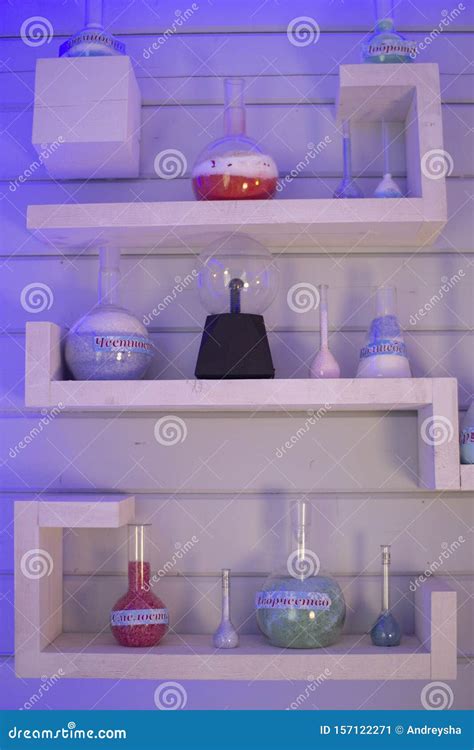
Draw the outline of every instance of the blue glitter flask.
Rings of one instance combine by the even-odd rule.
[[[100,248],[99,298],[98,304],[75,324],[67,336],[65,348],[65,360],[75,380],[133,380],[142,378],[150,363],[153,353],[153,346],[145,326],[127,310],[120,305],[119,291],[120,277],[120,251],[115,248]]]
[[[126,50],[125,45],[110,34],[105,28],[103,24],[103,0],[85,0],[85,27],[76,33],[60,46],[59,51],[59,57],[92,57],[126,55]]]
[[[417,57],[416,44],[407,40],[395,30],[394,15],[394,0],[374,0],[374,6],[376,22],[374,32],[367,42],[362,45],[362,59],[364,63],[382,63],[387,64],[412,62]]]
[[[391,559],[390,554],[390,545],[381,545],[383,582],[382,591],[382,609],[370,632],[371,638],[373,645],[382,647],[399,646],[401,639],[401,632],[400,627],[390,608],[389,571]]]

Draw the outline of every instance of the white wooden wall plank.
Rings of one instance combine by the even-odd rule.
[[[309,74],[280,75],[272,74],[249,76],[245,77],[245,100],[247,105],[258,104],[323,104],[334,103],[338,87],[338,72],[315,75]],[[208,75],[194,76],[163,76],[159,70],[149,72],[138,67],[136,74],[142,98],[142,105],[146,107],[154,106],[223,105],[224,90],[222,77]],[[34,70],[21,72],[0,72],[0,110],[10,111],[31,105],[33,97],[34,83]],[[440,73],[442,103],[457,104],[463,103],[472,104],[474,99],[473,82],[474,75],[467,73]]]
[[[288,297],[291,289],[297,282],[313,286],[323,283],[329,284],[330,330],[344,332],[356,328],[365,331],[372,317],[374,301],[373,293],[376,286],[389,282],[398,288],[399,321],[408,332],[454,329],[470,331],[474,326],[474,310],[468,293],[474,283],[474,272],[466,256],[435,254],[429,259],[409,251],[400,256],[389,254],[379,257],[376,263],[368,264],[365,256],[348,256],[341,258],[322,252],[317,257],[280,255],[276,254],[274,260],[280,271],[280,292],[265,313],[267,328],[315,331],[319,328],[318,311],[299,312],[289,306]],[[65,327],[71,327],[82,314],[96,304],[97,294],[98,259],[91,256],[82,256],[72,261],[56,258],[22,258],[8,264],[0,278],[0,293],[8,306],[8,314],[4,321],[4,332],[23,330],[28,320],[48,320]],[[199,257],[124,256],[121,262],[121,292],[123,304],[147,324],[148,330],[196,330],[206,313],[200,301],[196,278],[202,267]],[[35,315],[21,305],[21,293],[26,284],[42,282],[51,289],[53,300],[51,308]],[[71,297],[71,289],[79,293]],[[418,311],[426,305],[421,316]]]
[[[297,170],[301,176],[332,177],[342,172],[342,153],[340,129],[335,121],[333,105],[298,104],[294,105],[270,104],[265,106],[253,105],[247,106],[247,130],[276,160],[282,178],[302,161],[305,166]],[[184,156],[188,165],[186,175],[190,174],[194,162],[209,142],[221,136],[223,131],[221,106],[182,106],[142,108],[140,177],[156,177],[155,160],[157,155],[167,149],[179,150]],[[37,159],[37,153],[31,144],[32,110],[28,108],[20,112],[0,111],[0,146],[4,154],[0,170],[0,178],[16,183],[17,193],[24,184],[19,182],[19,175],[33,173],[35,178],[47,177],[46,165],[32,166]],[[445,145],[452,158],[454,176],[469,176],[474,174],[474,108],[468,105],[458,104],[443,106],[443,125]],[[354,174],[377,178],[383,169],[381,130],[380,123],[365,123],[353,127],[353,160]],[[391,153],[394,174],[405,175],[405,152],[402,124],[393,125]],[[324,145],[314,158],[308,158],[309,143]],[[68,136],[58,132],[58,138]]]

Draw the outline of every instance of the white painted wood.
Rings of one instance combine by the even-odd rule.
[[[86,495],[76,496],[69,501],[60,496],[41,499],[38,503],[38,523],[41,528],[49,527],[72,528],[118,528],[133,521],[135,510],[135,500],[134,496],[124,497],[107,495],[94,497]]]
[[[454,679],[457,674],[456,648],[457,636],[457,598],[456,593],[448,584],[433,577],[424,581],[415,592],[415,631],[423,646],[430,651],[431,659],[431,676],[435,679]]]
[[[39,668],[39,652],[62,632],[62,529],[41,529],[38,522],[39,505],[33,501],[19,501],[15,508],[15,637],[16,669],[18,673]]]
[[[158,646],[141,653],[118,646],[111,635],[63,634],[40,654],[41,667],[47,675],[57,663],[59,655],[64,660],[66,676],[75,678],[102,677],[126,679],[221,680],[308,680],[310,675],[316,677],[326,670],[327,679],[346,680],[382,680],[430,679],[430,654],[422,649],[417,638],[409,635],[399,649],[384,649],[373,647],[368,636],[345,636],[334,646],[320,650],[286,650],[273,647],[260,635],[241,636],[241,646],[231,651],[216,650],[212,647],[210,635],[170,635]]]
[[[3,211],[0,215],[0,226],[3,234],[2,255],[8,258],[37,255],[44,257],[57,256],[64,258],[97,254],[97,245],[78,244],[76,248],[59,246],[49,241],[38,231],[33,233],[26,228],[27,205],[36,203],[40,192],[42,204],[78,201],[82,204],[103,203],[105,190],[108,198],[116,202],[126,203],[139,197],[140,201],[186,201],[187,206],[192,205],[192,191],[189,179],[161,180],[157,179],[140,180],[68,182],[56,183],[40,180],[24,183],[11,198],[9,183],[3,183],[3,189],[9,200],[3,201]],[[379,257],[391,252],[422,256],[428,253],[438,252],[469,255],[473,252],[470,243],[472,232],[472,204],[470,179],[450,179],[448,181],[448,191],[450,220],[433,245],[424,244],[408,247],[390,245],[388,235],[383,236],[377,246],[357,245],[350,247],[350,255],[371,254]],[[340,180],[335,177],[327,178],[307,177],[291,182],[285,191],[285,200],[325,198],[332,193]],[[170,236],[165,244],[147,248],[145,252],[166,256],[194,252],[202,241],[193,239],[191,247],[181,244],[179,252],[171,246],[180,244]],[[296,244],[285,247],[285,254],[328,254],[324,245],[309,245]],[[372,195],[377,183],[377,178],[364,179],[359,181],[366,195]],[[130,238],[130,244],[126,250],[127,254],[144,255],[144,250]],[[348,246],[331,247],[331,255],[348,255]],[[273,248],[276,255],[280,252],[278,248]]]
[[[25,379],[31,387],[25,395],[25,402],[28,406],[29,399],[42,401],[49,393],[51,380],[62,378],[61,331],[60,327],[50,327],[41,325],[40,329],[35,328],[38,324],[32,323],[27,325],[29,346],[25,349]]]
[[[55,639],[62,631],[63,583],[63,528],[67,526],[104,525],[109,520],[114,526],[132,519],[134,508],[134,498],[106,499],[105,513],[100,504],[100,498],[79,498],[76,506],[70,502],[52,498],[44,504],[35,500],[18,501],[15,505],[15,652],[16,656],[15,667],[18,675],[38,668],[41,677],[41,651]]]
[[[130,57],[125,56],[43,59],[37,61],[35,84],[35,98],[32,142],[51,176],[57,178],[106,178],[133,177],[138,175],[141,113],[141,97]]]
[[[457,387],[451,388],[447,387],[441,379],[433,379],[432,403],[420,409],[418,413],[418,425],[420,434],[419,445],[419,470],[421,486],[451,488],[456,489],[460,487],[460,481],[458,473],[460,459],[458,433],[459,429]]]
[[[461,465],[460,469],[461,471],[461,489],[468,491],[474,490],[474,465]]]
[[[430,159],[429,155],[444,150],[443,142],[439,72],[437,64],[419,64],[415,65],[341,65],[337,111],[339,120],[349,119],[356,123],[360,121],[380,121],[384,118],[390,122],[402,121],[405,126],[405,133],[408,194],[413,197],[422,196],[427,200],[425,211],[431,220],[438,220],[443,226],[447,219],[447,209],[445,176],[434,180],[430,163],[422,169],[423,160]]]
[[[444,225],[446,217],[431,215],[431,210],[424,198],[380,199],[366,198],[361,200],[337,199],[294,199],[259,201],[199,202],[176,202],[152,203],[139,202],[115,204],[32,205],[28,207],[27,218],[28,229],[37,233],[39,239],[60,249],[109,244],[125,248],[133,246],[152,248],[162,245],[192,249],[202,247],[224,232],[246,231],[265,245],[286,248],[290,247],[377,246],[395,247],[432,244]]]

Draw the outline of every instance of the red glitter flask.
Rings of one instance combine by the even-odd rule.
[[[145,550],[147,525],[141,524],[133,524],[128,526],[129,532],[129,556],[128,569],[129,587],[127,593],[118,599],[111,612],[111,630],[119,644],[128,647],[149,647],[158,644],[168,631],[168,611],[161,599],[153,593],[150,581],[150,564],[146,559]]]

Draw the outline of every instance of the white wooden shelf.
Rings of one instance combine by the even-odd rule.
[[[324,413],[334,411],[417,411],[419,428],[418,442],[420,486],[429,489],[460,489],[458,434],[457,380],[453,378],[386,379],[349,379],[327,380],[305,379],[243,380],[150,380],[128,381],[83,381],[63,380],[60,326],[45,322],[37,323],[27,322],[26,334],[25,405],[34,408],[60,408],[62,413],[69,411],[93,412],[97,411],[212,412],[235,411],[247,412],[274,411],[302,411],[324,409]],[[447,432],[447,439],[432,438],[432,433],[438,426]]]
[[[468,491],[474,491],[474,465],[461,465],[461,489]]]
[[[211,635],[185,635],[170,633],[159,646],[149,649],[128,649],[118,645],[111,634],[64,633],[62,625],[63,527],[86,528],[104,526],[105,515],[109,517],[111,526],[118,527],[134,519],[134,497],[108,498],[79,496],[73,501],[49,497],[47,501],[25,500],[15,502],[15,668],[19,677],[45,677],[57,673],[59,665],[66,677],[138,679],[253,680],[310,679],[329,669],[329,679],[354,680],[453,679],[456,675],[456,593],[436,578],[429,579],[415,591],[415,635],[406,635],[398,648],[379,648],[372,645],[367,635],[346,635],[331,648],[318,650],[284,650],[273,647],[260,635],[242,636],[240,647],[231,651],[215,651],[211,645]],[[41,576],[28,574],[28,557],[32,552],[41,554],[49,566],[49,573]]]
[[[124,248],[141,248],[178,247],[193,250],[206,244],[223,232],[246,231],[269,247],[295,249],[306,247],[385,247],[418,246],[433,243],[447,220],[445,178],[432,179],[420,169],[424,155],[443,148],[439,75],[437,64],[411,65],[344,65],[340,67],[340,81],[337,109],[339,119],[350,117],[354,120],[380,120],[384,117],[405,123],[408,197],[400,199],[281,199],[262,201],[197,202],[193,201],[36,205],[28,206],[27,226],[54,250],[95,248],[108,243]]]

